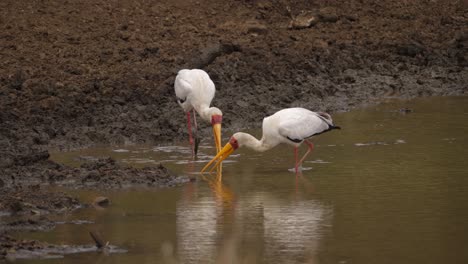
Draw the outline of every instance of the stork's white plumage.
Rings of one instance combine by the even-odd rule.
[[[215,107],[210,107],[211,101],[213,100],[215,93],[215,86],[213,82],[205,71],[198,69],[184,69],[179,71],[175,79],[174,87],[177,98],[179,104],[187,114],[190,142],[193,151],[193,141],[191,131],[190,111],[196,111],[204,121],[212,123],[217,153],[221,148],[221,130],[222,114],[221,110]],[[195,129],[197,129],[195,114],[195,112],[193,112],[194,117]]]
[[[335,129],[340,129],[340,127],[334,125],[330,115],[323,112],[315,112],[302,108],[288,108],[279,111],[268,117],[264,118],[262,127],[263,133],[262,138],[259,140],[249,134],[241,132],[235,133],[227,144],[223,148],[202,170],[203,173],[208,167],[216,161],[217,166],[235,150],[240,147],[245,146],[253,150],[261,152],[268,150],[282,143],[288,144],[295,147],[296,161],[295,168],[297,173],[299,167],[313,148],[313,144],[307,139],[313,136]],[[299,162],[297,158],[297,149],[304,141],[309,147],[307,151]]]

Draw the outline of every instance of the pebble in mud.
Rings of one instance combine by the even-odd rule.
[[[93,205],[99,207],[108,207],[110,205],[110,201],[109,198],[102,196],[98,196],[100,197],[96,197],[93,202]]]

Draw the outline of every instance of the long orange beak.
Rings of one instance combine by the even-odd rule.
[[[219,153],[221,149],[221,124],[219,123],[215,124],[213,124],[213,132],[216,149],[216,153]]]
[[[206,170],[216,161],[215,165],[211,168],[210,173],[224,160],[235,150],[231,144],[232,143],[227,143],[217,154],[201,171],[202,174],[205,170]]]

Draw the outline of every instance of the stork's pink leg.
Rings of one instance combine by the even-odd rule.
[[[190,111],[188,111],[187,114],[188,131],[189,137],[189,142],[191,146],[192,152],[192,156],[194,156],[194,143],[192,135],[192,129],[191,124]]]
[[[314,147],[313,143],[308,141],[309,140],[305,140],[305,142],[308,146],[308,149],[304,155],[299,162],[299,166],[302,166],[302,164],[305,159],[313,149]]]
[[[198,151],[199,143],[200,142],[198,136],[198,127],[196,115],[195,109],[193,109],[193,113],[194,127],[194,133],[193,137],[194,137],[193,156],[196,157]]]
[[[298,171],[298,148],[296,145],[294,149],[295,157],[295,172],[297,175]]]
[[[196,116],[195,109],[193,109],[193,114],[194,124],[194,128],[196,132],[194,133],[197,133],[198,129],[197,121],[196,120]]]

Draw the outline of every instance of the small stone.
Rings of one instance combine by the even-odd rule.
[[[325,22],[334,23],[338,21],[339,19],[339,17],[335,9],[331,7],[328,7],[320,9],[319,14],[321,21]]]
[[[121,31],[117,33],[117,36],[121,39],[125,41],[128,41],[131,37],[132,36],[131,33],[130,33],[126,31]]]
[[[349,75],[345,75],[344,78],[344,82],[349,84],[354,83],[356,82],[355,78],[353,76]]]
[[[397,53],[400,55],[414,57],[418,54],[422,53],[424,49],[424,48],[418,45],[414,44],[404,44],[397,47]]]
[[[159,47],[155,46],[148,46],[144,48],[144,53],[147,54],[157,54],[159,51]]]
[[[319,22],[319,17],[315,14],[311,12],[304,12],[295,17],[289,22],[288,29],[303,29],[308,28],[313,26]]]
[[[101,197],[96,197],[94,200],[93,205],[96,205],[101,207],[105,207],[109,206],[110,202],[110,201],[107,197],[99,196]]]
[[[36,215],[40,215],[41,214],[40,211],[32,209],[31,212],[32,214]]]
[[[398,110],[399,112],[404,113],[409,113],[413,112],[413,110],[409,108],[402,108]]]
[[[41,108],[45,110],[54,109],[57,107],[61,100],[54,96],[49,96],[51,97],[48,97],[39,101],[38,104]]]
[[[248,33],[265,34],[269,31],[268,30],[267,26],[256,21],[247,21],[245,25],[246,30]]]
[[[356,21],[358,20],[358,16],[355,14],[348,14],[344,16],[347,20],[352,21]]]

